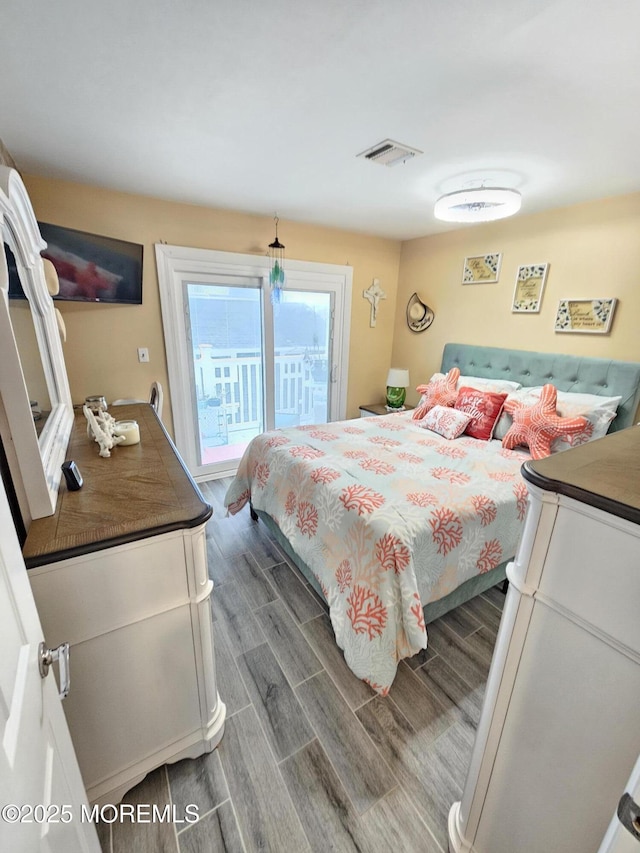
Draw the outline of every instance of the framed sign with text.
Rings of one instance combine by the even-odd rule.
[[[462,284],[489,283],[496,283],[499,278],[502,255],[498,253],[481,256],[466,257],[464,263]]]
[[[578,299],[574,300],[568,299],[560,300],[555,321],[555,332],[596,333],[605,334],[609,332],[617,300],[613,297],[603,299]]]
[[[539,313],[549,265],[545,264],[522,265],[518,267],[512,307],[512,312],[523,313]]]

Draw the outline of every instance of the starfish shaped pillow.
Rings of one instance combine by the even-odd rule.
[[[551,444],[557,437],[574,435],[585,429],[588,420],[581,416],[566,418],[558,416],[556,409],[557,389],[551,384],[547,384],[542,389],[539,400],[533,405],[527,406],[520,401],[507,399],[503,409],[513,417],[513,423],[501,442],[504,448],[511,449],[518,445],[528,446],[533,460],[541,459],[551,455]]]
[[[440,379],[434,380],[425,385],[419,385],[416,389],[422,396],[413,414],[413,419],[419,420],[427,414],[434,406],[439,405],[449,407],[454,406],[457,398],[457,383],[460,376],[460,371],[458,367],[452,367],[445,376]]]

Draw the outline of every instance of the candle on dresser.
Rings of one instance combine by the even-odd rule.
[[[140,435],[138,423],[132,420],[130,421],[117,421],[114,427],[114,436],[124,436],[125,440],[119,443],[119,446],[124,446],[136,444],[140,442]]]

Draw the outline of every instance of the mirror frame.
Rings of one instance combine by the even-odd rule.
[[[51,411],[39,437],[36,431],[18,349],[9,314],[7,259],[3,248],[0,257],[0,395],[6,434],[2,435],[9,457],[11,472],[19,499],[26,500],[29,517],[24,519],[27,529],[31,520],[54,514],[63,463],[73,423],[73,410],[55,308],[46,283],[43,263],[40,253],[47,246],[40,234],[37,222],[27,191],[18,171],[0,165],[0,228],[4,242],[8,244],[15,257],[22,286],[29,303],[51,404]],[[11,465],[11,458],[15,459],[18,471]],[[23,517],[26,509],[21,506]]]

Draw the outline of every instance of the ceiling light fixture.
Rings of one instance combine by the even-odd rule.
[[[443,195],[435,202],[434,213],[436,218],[448,222],[471,223],[494,221],[516,214],[521,208],[521,194],[517,191],[509,188],[489,187],[480,187],[463,189]]]

